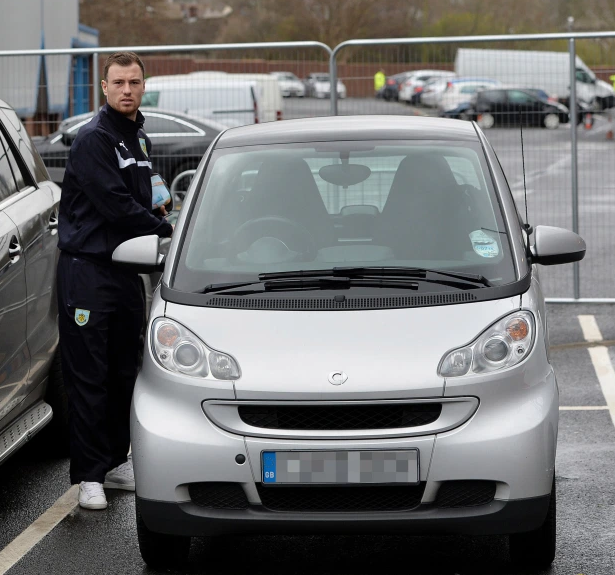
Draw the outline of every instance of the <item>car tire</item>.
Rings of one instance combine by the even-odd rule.
[[[140,513],[139,499],[137,497],[136,502],[136,522],[138,542],[141,555],[146,564],[150,567],[156,570],[176,569],[182,567],[187,561],[189,553],[191,541],[191,536],[180,536],[157,533],[148,529]]]
[[[468,113],[464,111],[459,114],[459,118],[460,120],[469,121],[472,119],[470,114],[468,114]]]
[[[538,567],[545,568],[551,565],[555,557],[556,547],[556,495],[555,476],[553,480],[548,511],[544,523],[536,530],[530,532],[513,534],[509,535],[509,551],[512,562],[516,565],[523,565],[534,568]]]
[[[548,129],[557,129],[560,124],[560,120],[557,114],[550,113],[545,115],[543,122],[544,127]]]
[[[45,400],[52,408],[53,418],[41,435],[42,440],[41,449],[58,457],[68,457],[70,449],[69,412],[69,405],[68,394],[64,382],[61,361],[60,346],[58,345],[53,358],[49,372]]]
[[[491,129],[495,123],[495,119],[493,115],[489,113],[484,113],[479,115],[477,123],[483,129]]]

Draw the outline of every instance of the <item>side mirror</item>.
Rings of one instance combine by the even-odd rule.
[[[61,140],[63,145],[67,147],[71,147],[75,139],[77,134],[75,133],[64,132],[62,135]]]
[[[134,238],[126,241],[119,245],[114,251],[112,255],[112,261],[115,265],[126,268],[139,273],[150,273],[163,270],[164,266],[165,255],[159,253],[160,237],[153,235]]]
[[[586,246],[585,242],[578,234],[562,228],[547,226],[537,226],[535,230],[535,242],[531,249],[532,263],[544,265],[553,265],[570,263],[582,260],[586,251]]]

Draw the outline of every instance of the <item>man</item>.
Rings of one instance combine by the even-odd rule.
[[[386,81],[386,77],[384,72],[381,68],[374,76],[374,88],[376,96],[377,98],[378,96],[380,91],[384,86]]]
[[[107,504],[103,487],[135,491],[134,478],[129,451],[129,415],[131,398],[137,374],[140,338],[144,316],[144,304],[140,278],[136,273],[114,266],[111,261],[112,252],[123,241],[145,235],[171,236],[173,228],[163,217],[153,215],[150,154],[151,144],[142,128],[144,119],[138,109],[145,90],[143,63],[134,52],[118,52],[107,58],[101,83],[107,102],[90,122],[81,128],[71,148],[62,186],[59,221],[59,259],[57,276],[60,342],[63,373],[69,397],[71,444],[70,480],[79,484],[79,505],[89,509],[105,509]]]

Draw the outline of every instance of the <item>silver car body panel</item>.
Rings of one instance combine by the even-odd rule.
[[[546,333],[539,284],[535,278],[527,294],[503,300],[437,307],[357,312],[263,312],[201,308],[165,303],[157,292],[152,309],[152,318],[166,315],[184,324],[211,346],[234,355],[240,364],[243,376],[234,383],[185,377],[162,369],[150,353],[146,354],[133,399],[132,438],[138,497],[159,501],[176,502],[189,500],[187,484],[212,480],[241,483],[251,503],[260,503],[254,483],[261,481],[261,451],[270,450],[420,449],[420,480],[427,482],[422,502],[432,502],[441,482],[454,479],[494,480],[497,484],[496,499],[509,500],[544,496],[550,492],[557,440],[558,394],[553,368],[545,360]],[[468,417],[460,417],[453,429],[415,436],[358,438],[320,439],[266,437],[270,429],[258,435],[220,427],[220,415],[204,413],[202,403],[218,406],[283,401],[384,401],[390,399],[480,398],[480,406]],[[514,367],[490,373],[443,380],[435,373],[440,359],[449,349],[469,343],[494,321],[519,308],[521,303],[536,316],[535,344],[525,360]],[[342,386],[333,386],[326,377],[332,370],[342,369],[350,376]],[[382,377],[369,362],[387,366],[388,377]],[[408,326],[420,326],[420,334],[408,334]],[[240,454],[248,458],[242,466],[234,460]],[[377,355],[371,348],[383,340],[388,344],[377,346]],[[364,321],[368,314],[374,321]]]
[[[444,394],[444,378],[437,374],[437,367],[445,352],[471,341],[496,319],[519,308],[519,297],[503,299],[460,305],[397,309],[344,311],[340,312],[312,311],[289,313],[264,310],[239,310],[186,306],[167,302],[166,316],[177,321],[195,333],[210,347],[230,354],[238,360],[242,375],[235,383],[236,400],[339,400],[392,399],[438,397]],[[328,374],[341,369],[348,375],[348,380],[341,386],[329,384]]]

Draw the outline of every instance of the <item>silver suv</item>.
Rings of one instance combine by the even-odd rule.
[[[60,188],[51,182],[47,171],[22,123],[12,108],[0,99],[0,463],[22,446],[35,434],[48,424],[52,424],[46,432],[49,445],[64,451],[68,449],[68,407],[62,377],[58,347],[57,307],[55,282],[57,257],[57,234]]]
[[[550,359],[545,307],[537,266],[579,261],[585,254],[585,241],[565,229],[523,224],[495,153],[476,123],[420,117],[364,116],[302,119],[226,130],[212,145],[191,184],[173,236],[160,289],[154,294],[143,365],[134,392],[131,430],[136,482],[137,529],[142,556],[152,567],[185,560],[192,537],[233,533],[358,532],[508,534],[512,560],[537,566],[551,564],[555,551],[555,461],[558,424],[558,388]],[[148,236],[127,241],[114,252],[114,260],[144,272],[160,262],[158,237]]]

